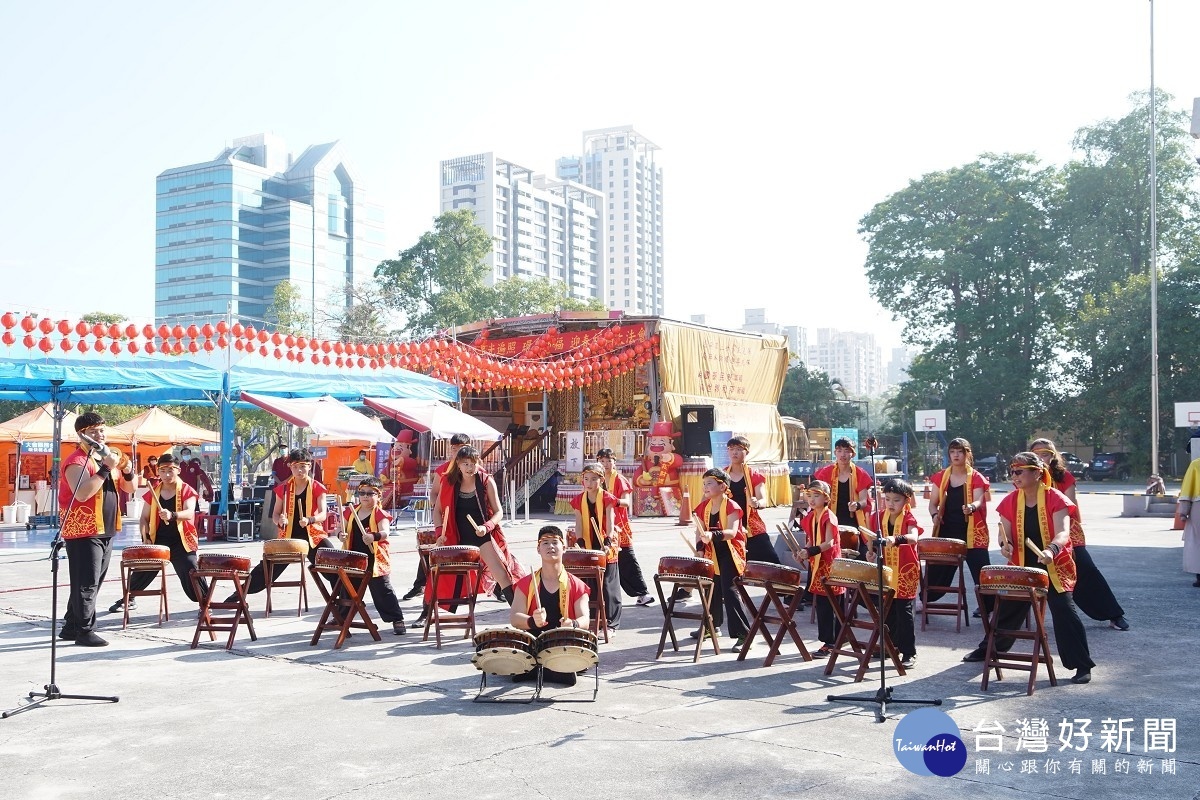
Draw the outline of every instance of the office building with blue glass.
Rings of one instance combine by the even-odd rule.
[[[294,159],[281,138],[267,133],[236,139],[213,160],[166,170],[157,177],[156,268],[155,316],[158,323],[199,323],[223,319],[230,310],[234,320],[261,326],[272,303],[276,285],[287,279],[300,292],[300,310],[310,315],[311,324],[336,315],[350,302],[348,288],[368,284],[384,254],[382,208],[369,202],[358,176],[336,142],[311,146]]]

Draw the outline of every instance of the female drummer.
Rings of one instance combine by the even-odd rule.
[[[446,472],[438,499],[441,510],[441,532],[437,540],[437,546],[474,546],[479,548],[481,556],[499,587],[504,600],[511,603],[513,597],[511,576],[507,567],[508,560],[506,543],[499,525],[503,513],[494,479],[480,471],[480,452],[472,446],[463,446],[457,452],[454,460]],[[426,586],[427,600],[431,600],[431,590]]]
[[[801,530],[806,534],[807,546],[803,554],[809,563],[810,579],[808,589],[815,602],[819,638],[823,646],[813,654],[821,659],[830,655],[840,633],[832,605],[845,591],[840,585],[826,588],[822,579],[828,576],[834,560],[841,556],[839,528],[837,518],[829,507],[830,495],[830,485],[822,480],[814,480],[807,487],[810,512],[800,519]]]
[[[1077,670],[1071,682],[1080,684],[1089,683],[1094,663],[1091,658],[1085,628],[1076,611],[1072,596],[1076,575],[1069,530],[1070,510],[1075,504],[1060,491],[1051,487],[1049,470],[1034,452],[1022,452],[1013,457],[1010,469],[1015,491],[1008,494],[998,503],[997,512],[1001,520],[1001,551],[1011,566],[1026,566],[1048,572],[1049,581],[1047,603],[1051,612],[1056,644],[1062,664],[1069,669]],[[1005,600],[1001,604],[998,625],[1001,629],[1016,630],[1024,623],[1029,603]],[[962,660],[969,662],[983,661],[986,656],[986,640]],[[998,652],[1005,652],[1013,645],[1013,639],[996,637],[995,647]],[[1042,555],[1034,560],[1026,544],[1028,539]]]
[[[565,545],[563,530],[556,526],[548,525],[539,530],[537,548],[542,567],[519,579],[515,585],[509,621],[512,626],[536,636],[547,630],[565,627],[587,630],[590,624],[589,605],[589,589],[583,581],[567,572],[562,563],[562,555]],[[544,680],[573,686],[577,680],[575,674],[543,670]],[[536,675],[536,669],[513,677],[513,681],[532,680]]]
[[[730,463],[727,472],[730,479],[729,492],[735,503],[745,510],[745,526],[747,533],[747,556],[750,560],[779,564],[780,560],[774,549],[758,509],[768,507],[765,493],[766,477],[745,463],[751,446],[748,438],[738,435],[730,438],[727,443],[727,452]]]
[[[382,483],[376,478],[370,477],[362,480],[355,492],[358,502],[357,509],[347,506],[343,511],[344,529],[348,532],[347,549],[368,555],[367,569],[371,576],[368,586],[373,604],[384,622],[391,622],[395,635],[404,635],[406,631],[402,609],[390,581],[390,557],[388,535],[391,518],[381,507]]]
[[[604,470],[603,488],[618,500],[614,512],[614,528],[617,534],[618,562],[621,586],[625,593],[635,598],[638,606],[647,606],[655,601],[650,594],[632,543],[633,535],[629,519],[629,513],[632,507],[633,489],[631,482],[616,468],[616,460],[612,448],[603,448],[597,454],[597,460]]]
[[[973,469],[973,451],[969,441],[960,437],[950,441],[947,450],[950,466],[932,476],[929,512],[933,520],[933,536],[956,539],[967,543],[966,562],[974,583],[978,585],[981,568],[990,564],[987,516],[987,501],[990,496],[990,483],[982,474]],[[929,565],[927,569],[926,581],[929,586],[950,586],[958,567],[946,565]],[[926,600],[933,602],[941,598],[945,592],[927,591]],[[972,616],[981,617],[981,611],[977,608]]]
[[[885,563],[896,577],[895,595],[890,607],[886,621],[893,643],[900,653],[902,665],[908,670],[916,665],[916,649],[913,604],[920,584],[920,567],[916,545],[922,530],[912,512],[915,502],[915,494],[911,485],[904,480],[892,479],[883,486],[884,511],[881,522],[881,537],[879,541]]]
[[[1123,631],[1129,630],[1129,624],[1120,605],[1103,575],[1095,564],[1087,548],[1076,495],[1076,480],[1066,467],[1064,460],[1051,440],[1043,438],[1034,441],[1028,449],[1038,455],[1047,466],[1054,486],[1076,504],[1070,512],[1070,533],[1078,580],[1073,598],[1080,611],[1093,619],[1108,621],[1111,626]]]
[[[577,533],[577,546],[584,549],[604,551],[606,559],[604,575],[603,599],[609,632],[619,629],[622,608],[617,540],[614,530],[615,510],[618,505],[617,498],[603,489],[604,469],[599,463],[588,463],[583,469],[581,475],[584,490],[570,501],[575,511],[575,529]]]
[[[742,510],[727,495],[729,477],[723,470],[715,468],[705,471],[702,482],[704,499],[694,508],[694,515],[705,529],[697,534],[700,540],[696,555],[713,561],[715,576],[709,611],[715,628],[721,626],[727,615],[728,619],[727,634],[735,639],[733,650],[741,650],[750,626],[733,583],[734,578],[743,573],[746,559],[746,537],[742,522]],[[701,635],[698,630],[693,636]]]

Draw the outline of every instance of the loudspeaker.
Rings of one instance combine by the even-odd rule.
[[[680,405],[680,416],[682,432],[682,454],[688,456],[712,456],[710,434],[714,429],[715,422],[714,407],[710,405]]]

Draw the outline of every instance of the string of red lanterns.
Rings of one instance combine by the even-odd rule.
[[[9,347],[18,345],[47,354],[55,350],[118,354],[160,353],[176,355],[219,352],[231,346],[237,351],[277,360],[347,369],[401,368],[425,373],[473,392],[507,389],[523,391],[554,391],[606,381],[642,366],[661,353],[659,337],[654,335],[631,342],[619,341],[628,332],[612,326],[584,335],[577,347],[563,352],[554,352],[561,333],[552,326],[532,340],[518,355],[507,357],[493,354],[477,346],[487,340],[486,330],[473,344],[438,338],[418,342],[346,343],[264,330],[225,321],[201,326],[110,324],[21,316],[8,312],[0,316],[0,342]]]

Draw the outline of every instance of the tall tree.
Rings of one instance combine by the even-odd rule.
[[[98,323],[108,325],[124,322],[127,318],[120,314],[96,311],[82,315],[81,320],[91,325]]]
[[[492,242],[485,230],[476,224],[474,212],[465,209],[443,213],[435,219],[434,229],[423,234],[415,245],[401,252],[398,258],[384,261],[376,268],[375,275],[389,302],[405,316],[404,333],[415,338],[428,336],[442,329],[487,318],[491,305],[487,284],[488,270],[486,259],[492,248]]]
[[[492,294],[492,307],[487,315],[496,318],[505,318],[552,312],[562,310],[604,310],[604,304],[598,300],[583,301],[571,296],[565,283],[541,278],[530,278],[512,277],[499,282],[495,285]]]
[[[299,288],[289,280],[284,280],[275,285],[272,303],[266,311],[266,321],[277,331],[281,333],[306,334],[310,332],[311,316],[303,307],[303,297]]]
[[[823,371],[799,363],[788,368],[781,391],[778,406],[781,415],[794,417],[803,421],[808,429],[853,426],[857,418],[856,407],[838,401],[841,397],[835,388],[836,380],[831,378]]]
[[[392,313],[385,295],[372,284],[364,286],[355,286],[347,284],[340,302],[330,306],[334,309],[322,326],[338,340],[345,342],[378,342],[397,338],[398,332],[392,329],[390,317]]]
[[[908,372],[917,394],[940,395],[953,430],[979,441],[987,449],[1013,450],[1023,444],[1031,429],[1031,417],[1042,403],[1043,389],[1054,373],[1053,358],[1063,309],[1057,242],[1050,222],[1059,179],[1054,169],[1041,167],[1033,156],[1017,154],[986,155],[967,165],[923,176],[875,206],[861,221],[860,228],[869,245],[866,267],[872,294],[887,309],[905,322],[905,338],[923,349]]]

